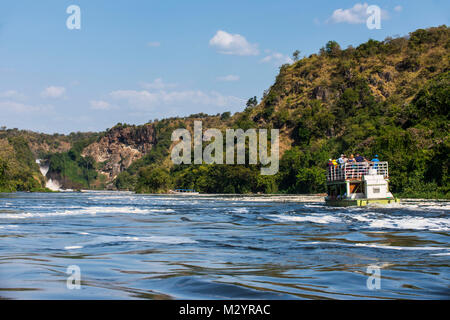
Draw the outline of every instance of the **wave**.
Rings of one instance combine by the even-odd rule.
[[[268,215],[269,219],[279,222],[309,222],[322,224],[339,223],[345,223],[350,225],[356,222],[364,224],[360,228],[379,229],[401,229],[418,230],[441,231],[450,231],[450,218],[427,217],[401,216],[389,216],[389,214],[385,214],[372,212],[356,213],[349,212],[351,213],[338,213],[333,215],[327,214],[288,215],[286,214],[272,215]]]
[[[130,206],[122,207],[118,206],[114,207],[105,207],[98,206],[94,207],[90,207],[73,209],[67,209],[59,211],[43,212],[20,212],[16,213],[0,214],[0,218],[13,219],[40,218],[62,216],[85,215],[94,215],[107,213],[116,214],[147,214],[151,213],[172,212],[176,212],[172,209],[168,208],[163,209],[153,208],[146,209],[138,208]]]
[[[369,225],[365,228],[395,229],[404,229],[419,230],[442,231],[450,231],[450,218],[429,218],[419,217],[405,216],[407,217],[393,218],[385,218],[368,221]]]
[[[236,208],[232,210],[234,211],[232,212],[237,213],[247,213],[250,211],[246,208]]]
[[[84,247],[82,246],[65,246],[64,249],[67,250],[80,249]]]
[[[275,218],[275,221],[279,221],[284,222],[282,221],[303,222],[310,222],[323,224],[334,223],[339,223],[343,221],[339,218],[334,216],[326,215],[321,216],[319,215],[298,216],[282,215],[269,215],[269,217]]]
[[[2,225],[1,224],[0,229],[8,229],[15,228],[13,229],[20,227],[17,225]]]
[[[315,241],[311,242],[304,242],[300,243],[309,245],[316,244],[336,246],[360,247],[380,249],[395,250],[418,251],[450,251],[450,248],[446,247],[434,247],[430,246],[424,247],[414,247],[396,246],[392,246],[384,244],[374,243],[353,243],[331,242],[326,242]],[[432,254],[435,255],[446,255],[450,254],[450,253],[444,253]]]
[[[65,246],[64,249],[68,250],[75,249],[79,249],[94,246],[104,245],[117,243],[130,242],[146,242],[168,244],[193,244],[199,242],[188,237],[176,236],[146,236],[142,237],[128,236],[103,236],[98,236],[92,240],[75,245],[69,246]]]

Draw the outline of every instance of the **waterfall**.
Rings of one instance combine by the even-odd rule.
[[[46,188],[47,188],[53,191],[57,191],[61,190],[61,187],[57,180],[49,179],[46,176],[49,170],[49,166],[45,164],[41,164],[41,159],[37,159],[36,162],[39,165],[40,171],[47,181],[46,182]]]

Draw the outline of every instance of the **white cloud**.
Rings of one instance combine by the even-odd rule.
[[[398,5],[394,7],[394,11],[399,12],[401,12],[403,9],[404,8],[400,5]]]
[[[90,103],[92,109],[99,110],[106,110],[111,109],[112,106],[108,102],[101,100],[91,100]]]
[[[217,80],[227,82],[239,81],[240,79],[240,77],[236,75],[228,75],[226,76],[218,77]]]
[[[42,106],[38,106],[26,104],[19,102],[13,101],[7,100],[9,101],[0,101],[0,109],[2,112],[15,113],[24,113],[39,112],[48,111],[54,108],[53,107],[53,106],[48,105]]]
[[[277,65],[280,65],[288,63],[293,63],[293,60],[288,56],[284,54],[276,52],[274,52],[261,59],[260,62],[267,63],[271,62]]]
[[[214,36],[209,42],[209,45],[217,49],[219,53],[231,55],[250,56],[259,54],[258,45],[249,43],[246,38],[241,35],[237,34],[231,34],[221,30],[218,30]]]
[[[147,45],[149,47],[160,47],[161,43],[160,45],[160,42],[148,42]]]
[[[148,83],[144,82],[140,84],[143,88],[148,89],[155,90],[159,90],[171,88],[176,87],[177,85],[173,83],[167,83],[162,80],[162,78],[158,78],[156,79],[150,83]]]
[[[362,4],[357,2],[352,8],[346,9],[341,8],[334,11],[331,17],[327,20],[328,22],[339,23],[360,24],[365,23],[369,15],[367,13],[367,8],[370,6],[366,3]],[[388,14],[386,10],[381,10],[381,19],[388,19]]]
[[[0,92],[0,98],[17,99],[24,99],[25,97],[25,95],[15,90],[6,90],[8,91]]]
[[[58,98],[63,97],[66,91],[67,90],[63,87],[52,86],[48,87],[41,93],[41,95],[42,97],[47,98]]]
[[[141,109],[154,109],[169,106],[175,108],[182,108],[184,109],[199,105],[213,107],[234,107],[241,106],[244,100],[233,96],[225,96],[215,91],[207,92],[199,90],[164,91],[152,92],[145,90],[139,91],[135,90],[119,90],[109,93],[112,99],[126,101],[131,107]]]

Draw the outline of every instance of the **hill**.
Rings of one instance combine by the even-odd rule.
[[[403,196],[418,197],[449,197],[448,163],[449,133],[448,109],[450,96],[449,91],[449,29],[445,26],[412,32],[408,37],[389,38],[382,42],[371,40],[355,48],[349,47],[343,51],[335,41],[330,41],[319,52],[289,65],[282,66],[274,84],[264,94],[262,101],[258,104],[255,98],[250,99],[244,112],[238,113],[216,128],[280,128],[281,158],[279,174],[272,176],[259,176],[257,166],[203,165],[173,166],[150,164],[137,173],[136,191],[155,192],[165,190],[170,186],[195,189],[203,192],[238,193],[255,192],[312,193],[325,191],[325,170],[328,159],[342,154],[360,153],[369,158],[376,154],[390,163],[391,186],[393,191]]]
[[[244,111],[232,115],[228,112],[215,115],[198,114],[187,117],[153,121],[141,126],[120,124],[102,133],[73,134],[68,136],[50,136],[28,132],[0,133],[0,142],[4,145],[0,160],[9,163],[8,168],[16,167],[18,163],[28,163],[27,168],[37,175],[34,180],[42,186],[43,177],[36,173],[36,166],[31,164],[29,154],[45,159],[50,166],[49,175],[61,182],[63,187],[130,190],[141,192],[164,192],[171,188],[185,188],[214,193],[246,193],[253,192],[276,193],[316,193],[325,191],[325,170],[328,159],[342,154],[360,153],[368,157],[378,154],[382,160],[390,161],[391,189],[400,196],[449,198],[448,157],[450,147],[448,109],[450,104],[449,81],[449,27],[441,26],[433,28],[416,30],[405,37],[388,38],[383,41],[370,40],[356,47],[342,48],[334,41],[330,41],[317,53],[281,67],[273,85],[265,91],[260,104],[255,98],[250,98]],[[169,157],[172,146],[171,133],[178,128],[192,129],[194,120],[201,120],[204,128],[218,128],[224,132],[226,128],[280,128],[280,171],[274,176],[260,176],[258,165],[174,165]],[[24,153],[16,150],[10,138],[20,136],[27,142],[29,150]],[[14,175],[9,172],[0,176],[0,181],[10,181]],[[33,183],[15,189],[35,190]],[[15,182],[21,177],[16,175]]]

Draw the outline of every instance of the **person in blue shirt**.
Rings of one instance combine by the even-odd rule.
[[[373,169],[377,169],[378,165],[377,162],[379,162],[378,155],[375,155],[373,159],[371,161],[373,164]]]

